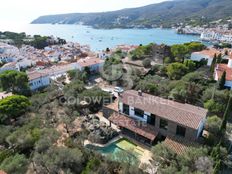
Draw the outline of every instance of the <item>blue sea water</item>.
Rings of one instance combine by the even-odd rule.
[[[199,36],[185,35],[180,35],[176,33],[174,29],[159,29],[161,28],[153,29],[95,29],[87,26],[79,25],[61,25],[55,24],[57,25],[47,24],[26,24],[22,25],[14,24],[0,26],[0,31],[26,32],[28,34],[33,35],[37,34],[44,35],[51,35],[63,38],[69,41],[79,42],[81,44],[86,44],[90,45],[92,50],[96,51],[106,49],[107,47],[111,48],[117,45],[122,44],[133,44],[137,45],[142,44],[148,44],[152,42],[160,44],[163,43],[169,45],[188,42],[193,41],[199,41]]]

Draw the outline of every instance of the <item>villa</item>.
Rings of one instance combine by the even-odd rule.
[[[215,70],[214,76],[214,80],[218,81],[220,80],[222,75],[225,70],[226,74],[226,81],[224,86],[227,88],[232,89],[232,55],[231,53],[229,59],[228,64],[217,64]]]
[[[49,86],[50,84],[50,79],[49,75],[44,73],[38,72],[30,72],[28,73],[29,83],[30,89],[33,91],[39,89],[43,87]]]
[[[207,60],[207,66],[211,66],[212,62],[213,59],[216,54],[218,56],[220,53],[220,51],[216,49],[211,48],[209,49],[203,50],[199,52],[194,52],[191,54],[191,58],[190,59],[194,61],[200,62],[202,60]]]
[[[170,100],[165,99],[148,94],[132,90],[128,90],[119,95],[118,102],[103,107],[103,115],[112,123],[118,126],[121,130],[122,134],[131,137],[136,140],[150,146],[160,141],[164,141],[167,145],[176,146],[181,152],[181,145],[186,146],[197,142],[202,133],[204,126],[206,117],[208,112],[206,109],[187,104],[180,103]]]
[[[73,64],[75,68],[76,69],[80,69],[78,70],[82,71],[87,67],[89,68],[91,72],[99,72],[101,67],[103,67],[104,63],[104,60],[100,59],[101,58],[92,57],[88,57],[83,59],[78,60],[75,64]]]

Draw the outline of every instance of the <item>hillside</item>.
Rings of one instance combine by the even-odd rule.
[[[190,19],[196,22],[202,22],[211,21],[232,16],[232,5],[231,0],[177,0],[173,1],[168,1],[160,3],[137,8],[125,9],[117,11],[101,13],[80,13],[66,14],[54,15],[42,16],[31,22],[34,24],[56,23],[63,24],[76,24],[81,23],[85,25],[89,25],[98,28],[131,28],[135,27],[148,28],[160,26],[169,27],[173,24],[180,22],[186,23],[190,21]]]

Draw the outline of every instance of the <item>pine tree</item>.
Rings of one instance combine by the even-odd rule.
[[[221,164],[221,160],[218,160],[216,163],[216,164],[213,170],[213,174],[218,174],[220,172]]]
[[[211,64],[210,71],[212,73],[214,73],[214,71],[217,59],[217,55],[215,54]]]
[[[223,90],[224,88],[225,82],[226,84],[226,71],[224,71],[219,81],[218,88],[219,90]]]

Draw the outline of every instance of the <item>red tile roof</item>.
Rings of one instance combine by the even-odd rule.
[[[82,67],[88,67],[93,65],[98,64],[104,63],[104,61],[98,58],[92,57],[86,57],[88,58],[81,59],[76,62]]]
[[[232,81],[232,68],[229,68],[227,64],[217,64],[216,70],[215,70],[217,74],[218,78],[219,79],[220,79],[224,71],[226,71],[226,80],[228,81]]]
[[[171,100],[164,99],[159,97],[153,96],[149,94],[143,93],[142,96],[138,95],[138,92],[133,90],[128,90],[130,91],[126,91],[120,95],[120,101],[126,104],[136,108],[144,110],[146,112],[148,112],[158,116],[162,118],[179,124],[180,125],[191,128],[196,129],[198,128],[202,120],[206,118],[207,114],[207,110],[203,108],[194,106],[192,105],[179,103]]]
[[[173,151],[178,154],[183,154],[188,148],[193,147],[197,147],[197,144],[193,142],[191,142],[183,138],[174,136],[170,136],[166,137],[166,138],[164,142],[165,145]]]
[[[212,48],[210,49],[203,50],[199,52],[195,52],[193,53],[199,54],[206,55],[210,57],[210,58],[214,58],[215,54],[218,55],[220,54],[220,51],[216,49]]]
[[[154,128],[150,126],[145,123],[140,122],[126,116],[121,114],[115,113],[113,113],[109,118],[109,120],[118,126],[125,128],[138,134],[153,141],[157,135],[156,132],[155,128]]]
[[[7,173],[1,170],[0,169],[0,174],[7,174]]]

